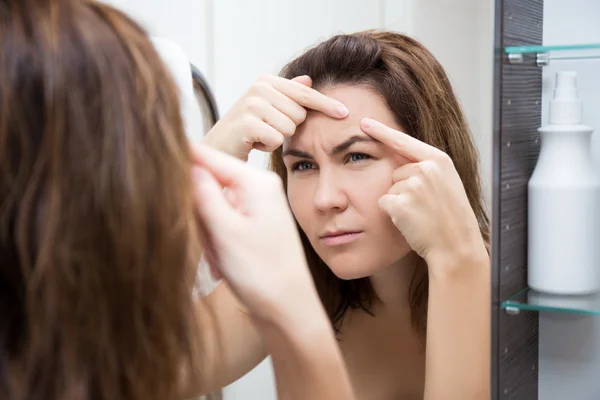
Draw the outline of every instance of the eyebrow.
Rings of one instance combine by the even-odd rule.
[[[376,140],[369,136],[365,135],[354,135],[343,142],[337,145],[330,151],[329,156],[333,156],[343,152],[347,150],[351,146],[356,143],[367,142],[376,142]],[[282,152],[282,157],[289,156],[294,156],[300,158],[304,158],[314,160],[314,156],[309,153],[297,150],[297,149],[290,148]]]

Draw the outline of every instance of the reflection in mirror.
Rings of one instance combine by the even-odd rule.
[[[341,0],[294,2],[290,0],[234,1],[171,1],[168,7],[156,1],[140,8],[134,0],[112,0],[142,20],[153,33],[176,41],[209,83],[223,118],[204,140],[263,169],[268,161],[283,179],[319,293],[333,323],[359,399],[431,398],[445,398],[454,390],[487,390],[489,379],[489,267],[486,247],[489,243],[488,211],[491,162],[492,1],[460,0],[435,1]],[[230,344],[244,353],[235,361],[244,378],[224,380],[224,397],[275,399],[272,370],[259,340],[248,325]],[[373,30],[402,33],[349,35],[328,42],[333,35]],[[219,285],[209,296],[227,300],[231,294]],[[339,101],[350,111],[347,117],[332,116]],[[363,117],[372,118],[386,126],[360,124]],[[298,78],[294,85],[281,82],[280,71],[286,79]],[[316,91],[307,96],[300,86],[311,86]],[[252,125],[235,125],[232,121],[251,121]],[[394,140],[402,140],[402,151],[394,147]],[[305,115],[296,106],[311,110]]]

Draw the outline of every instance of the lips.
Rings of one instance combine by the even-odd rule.
[[[336,231],[330,231],[321,236],[320,239],[325,245],[329,246],[333,246],[351,243],[359,237],[362,233],[362,231],[353,231],[340,230]]]

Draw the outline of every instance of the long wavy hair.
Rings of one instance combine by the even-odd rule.
[[[91,0],[0,0],[0,399],[39,399],[160,400],[180,398],[181,371],[195,371],[198,338],[191,289],[199,254],[193,202],[190,153],[183,126],[177,88],[145,32],[129,18],[113,8]]]
[[[284,67],[280,75],[289,79],[303,75],[311,76],[315,89],[347,85],[360,85],[379,94],[393,114],[397,123],[410,135],[442,150],[450,156],[463,183],[469,200],[477,218],[482,237],[487,244],[490,238],[488,217],[486,213],[481,188],[477,151],[472,139],[467,123],[444,69],[431,53],[421,44],[409,36],[391,32],[367,31],[346,35],[337,35],[309,50]],[[345,315],[349,309],[362,309],[369,312],[375,295],[368,278],[353,280],[338,279],[313,249],[305,234],[300,230],[306,256],[322,300],[336,330],[340,329]],[[423,335],[426,330],[428,287],[428,275],[423,261],[421,267],[416,269],[411,282],[408,301],[410,305],[412,324]],[[287,175],[281,148],[271,154],[270,166],[283,180],[287,187]]]

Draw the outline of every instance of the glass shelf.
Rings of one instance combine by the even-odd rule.
[[[583,315],[589,315],[600,316],[600,293],[574,296],[572,295],[557,295],[541,293],[529,288],[525,288],[502,302],[501,307],[511,314],[517,314],[520,310],[558,312]]]
[[[539,66],[543,66],[548,65],[550,61],[569,60],[600,59],[600,43],[589,43],[587,44],[559,45],[539,46],[541,45],[531,46],[517,46],[505,47],[504,50],[508,57],[508,61],[512,64],[521,63],[526,59],[533,58]]]

